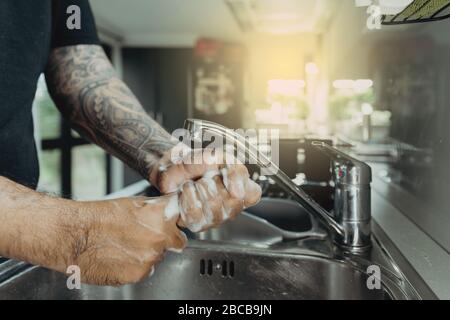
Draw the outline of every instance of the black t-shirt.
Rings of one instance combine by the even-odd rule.
[[[99,44],[93,17],[88,0],[41,0],[37,1],[23,0],[0,0],[0,176],[5,176],[17,182],[35,188],[39,177],[39,169],[33,131],[32,104],[35,95],[38,78],[45,68],[51,49],[63,46],[82,44]]]

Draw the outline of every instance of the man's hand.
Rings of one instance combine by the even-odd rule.
[[[168,196],[155,199],[140,198],[128,198],[82,204],[86,214],[88,223],[81,228],[78,226],[79,220],[68,217],[65,227],[78,230],[70,240],[72,247],[67,258],[67,264],[80,266],[81,273],[81,280],[85,283],[101,285],[120,285],[137,282],[145,278],[154,271],[155,265],[161,260],[166,250],[178,252],[184,248],[187,240],[185,235],[178,228],[176,224],[179,216],[178,208],[172,204],[179,199]]]
[[[149,179],[163,194],[180,193],[180,199],[179,203],[181,214],[179,225],[189,228],[192,232],[199,232],[219,225],[225,221],[233,218],[244,209],[257,203],[261,196],[261,189],[255,182],[250,179],[247,168],[231,155],[217,152],[213,155],[208,149],[191,152],[179,159],[175,159],[176,152],[167,152],[151,174]]]
[[[139,281],[153,271],[156,263],[161,260],[166,250],[181,251],[186,244],[186,237],[178,228],[176,223],[179,219],[178,198],[169,196],[150,199],[142,197],[90,202],[80,202],[52,197],[33,191],[0,176],[0,256],[26,261],[61,272],[66,273],[68,266],[75,265],[81,269],[81,282],[99,285],[120,285]]]

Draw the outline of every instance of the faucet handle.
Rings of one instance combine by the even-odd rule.
[[[360,161],[337,149],[323,142],[313,141],[312,146],[326,155],[333,161],[333,172],[332,172],[334,179],[338,182],[351,185],[370,185],[372,178],[371,169],[369,165],[364,162]]]
[[[363,251],[370,247],[371,240],[370,236],[371,232],[371,190],[370,186],[371,180],[371,169],[369,165],[350,156],[337,149],[322,142],[313,142],[312,145],[332,159],[332,173],[335,184],[334,205],[334,217],[344,231],[344,235],[335,240],[345,247],[349,246],[353,252]]]

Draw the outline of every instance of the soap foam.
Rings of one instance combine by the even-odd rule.
[[[236,186],[238,195],[236,196],[239,196],[242,200],[245,196],[245,186],[244,179],[242,177],[238,177],[240,178],[236,181]]]
[[[168,170],[168,166],[166,165],[160,165],[159,167],[159,171],[162,172],[164,172]]]
[[[193,182],[189,182],[188,184],[188,188],[191,193],[191,196],[196,208],[202,208],[202,203],[203,202],[199,201],[197,194],[197,190]]]
[[[212,178],[204,177],[202,180],[206,183],[208,190],[211,195],[215,195],[219,193],[218,192],[217,188],[216,183]]]
[[[202,230],[207,223],[204,216],[201,217],[200,221],[196,222],[191,215],[187,214],[183,205],[179,205],[179,210],[183,221],[186,227],[193,232],[198,232]],[[198,200],[197,191],[193,182],[190,181],[185,183],[189,184],[188,185],[187,189],[183,188],[186,193],[185,196],[190,198],[195,207],[199,209],[202,208],[202,202]]]
[[[203,176],[203,178],[208,179],[212,179],[216,176],[220,175],[220,172],[217,170],[208,170]]]
[[[228,174],[228,170],[227,168],[223,168],[219,171],[221,171],[223,183],[226,189],[227,187],[227,190],[229,185]]]
[[[172,252],[179,254],[183,252],[183,249],[169,248],[166,250]]]
[[[223,205],[222,208],[222,217],[223,221],[224,221],[228,220],[230,215],[228,214],[230,213],[229,210],[227,210]]]
[[[180,211],[178,201],[178,195],[175,195],[171,197],[165,209],[164,214],[166,220],[170,220],[174,218],[178,215]]]
[[[208,195],[204,187],[204,186],[199,184],[197,187],[198,192],[204,203],[203,209],[203,213],[206,221],[210,223],[213,221],[213,213],[210,205],[208,201]]]
[[[235,187],[235,192],[237,192],[238,193],[233,196],[236,196],[240,198],[240,199],[244,199],[245,195],[245,178],[241,176],[238,176],[236,183],[232,185]],[[226,189],[230,192],[231,185],[230,184],[229,173],[227,168],[223,168],[221,169],[222,179],[223,183]]]
[[[146,200],[145,203],[148,204],[156,204],[160,203],[161,200],[158,198],[151,198],[153,199]]]
[[[149,277],[152,277],[155,271],[155,267],[153,265],[149,274]]]
[[[186,226],[189,230],[195,233],[199,232],[204,229],[204,228],[208,223],[205,218],[206,217],[202,217],[200,222],[196,223],[193,223],[193,222]]]

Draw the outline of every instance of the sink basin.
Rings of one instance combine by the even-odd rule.
[[[403,277],[384,247],[374,240],[372,249],[368,256],[348,256],[336,248],[325,234],[315,229],[313,222],[311,230],[299,232],[288,231],[267,221],[271,216],[263,210],[261,214],[266,219],[245,213],[215,229],[195,235],[191,234],[188,247],[180,254],[168,252],[164,260],[157,266],[154,275],[136,284],[119,287],[106,287],[82,285],[81,290],[67,290],[65,275],[39,267],[27,266],[19,262],[7,261],[7,270],[17,270],[14,274],[10,271],[8,277],[0,278],[0,299],[197,299],[256,299],[417,299],[415,291]],[[367,268],[371,265],[377,265],[382,269],[381,288],[370,290],[367,285]],[[296,206],[291,206],[293,216],[301,213]],[[305,225],[296,230],[306,230],[306,225],[311,222],[304,217]],[[275,212],[272,217],[277,213],[276,207],[268,206]],[[289,216],[281,213],[278,218]],[[0,266],[0,275],[5,267]],[[14,269],[14,262],[18,267]]]
[[[185,231],[190,239],[214,241],[224,243],[231,243],[245,245],[255,247],[265,247],[285,241],[291,241],[313,236],[318,237],[323,237],[324,235],[317,232],[313,226],[310,215],[297,203],[291,200],[284,199],[264,198],[256,206],[246,209],[246,211],[236,217],[233,221],[229,221],[223,224],[220,228],[212,229],[202,233],[194,234],[186,230]]]
[[[8,281],[0,286],[0,298],[5,299],[391,299],[386,289],[369,290],[366,285],[367,275],[345,263],[324,258],[302,255],[288,255],[244,249],[232,249],[199,242],[186,249],[183,254],[168,253],[164,261],[157,268],[153,276],[140,283],[117,288],[82,285],[81,290],[67,290],[66,279],[63,275],[41,268],[36,267]]]
[[[302,232],[310,230],[312,227],[311,218],[307,211],[296,202],[292,200],[271,198],[262,198],[258,204],[252,207],[246,209],[246,212],[258,217],[266,220],[277,227],[284,230],[294,232]]]

